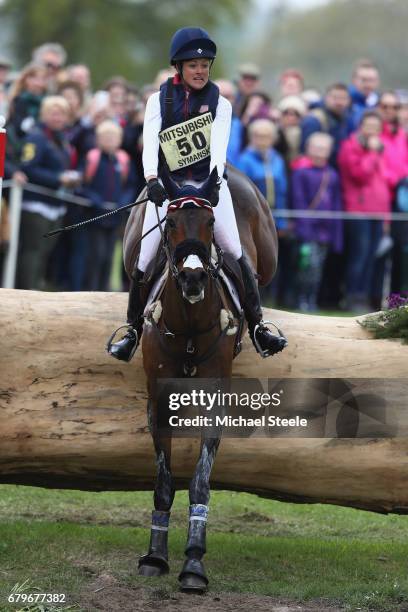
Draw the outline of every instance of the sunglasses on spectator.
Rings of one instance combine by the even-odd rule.
[[[300,117],[300,114],[295,110],[291,109],[287,109],[282,112],[283,115],[288,115]]]
[[[54,70],[58,70],[62,67],[59,65],[55,64],[51,62],[46,62],[45,65],[46,68]]]
[[[383,110],[399,110],[400,108],[400,104],[385,104],[381,103],[380,106]]]

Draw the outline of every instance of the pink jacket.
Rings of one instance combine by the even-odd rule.
[[[391,195],[388,175],[383,153],[368,150],[361,145],[355,132],[341,144],[338,159],[343,195],[344,209],[349,212],[389,212],[391,208]]]
[[[408,175],[408,141],[407,136],[403,129],[399,127],[394,134],[391,124],[383,122],[383,130],[381,135],[381,139],[384,145],[384,157],[387,167],[387,172],[391,189],[394,189],[397,184],[400,180]]]
[[[290,165],[291,171],[304,168],[309,168],[313,167],[313,164],[311,160],[308,156],[304,155],[299,157],[298,157],[293,160]]]

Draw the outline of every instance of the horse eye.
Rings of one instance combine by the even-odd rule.
[[[212,217],[213,218],[210,218],[208,222],[208,226],[211,227],[214,225],[215,221],[216,220]]]
[[[172,229],[174,229],[176,227],[176,223],[173,219],[169,218],[168,218],[166,222],[167,226]]]

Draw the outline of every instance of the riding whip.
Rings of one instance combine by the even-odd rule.
[[[94,222],[108,217],[117,213],[131,208],[135,206],[149,201],[149,198],[146,198],[121,207],[114,210],[92,218],[78,223],[73,225],[68,226],[53,230],[43,235],[43,237],[49,237],[63,232],[68,231],[79,228]]]

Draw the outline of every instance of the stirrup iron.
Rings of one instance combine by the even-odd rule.
[[[268,321],[261,321],[255,325],[253,333],[253,342],[258,353],[260,354],[262,358],[266,358],[277,353],[282,351],[288,344],[287,338],[278,326],[272,321],[266,320]],[[278,336],[275,336],[277,340],[285,341],[282,346],[278,351],[272,352],[272,349],[262,349],[257,339],[257,334],[258,330],[262,328],[267,328],[266,325],[273,325],[276,329],[278,333]]]
[[[134,333],[136,340],[135,348],[134,349],[131,354],[130,359],[133,357],[134,353],[136,350],[139,343],[139,335],[136,329],[130,324],[124,324],[119,327],[113,331],[113,332],[108,340],[106,347],[106,351],[110,354],[111,354],[111,349],[113,342],[114,339],[116,335],[121,329],[125,329],[125,328],[130,332]]]

